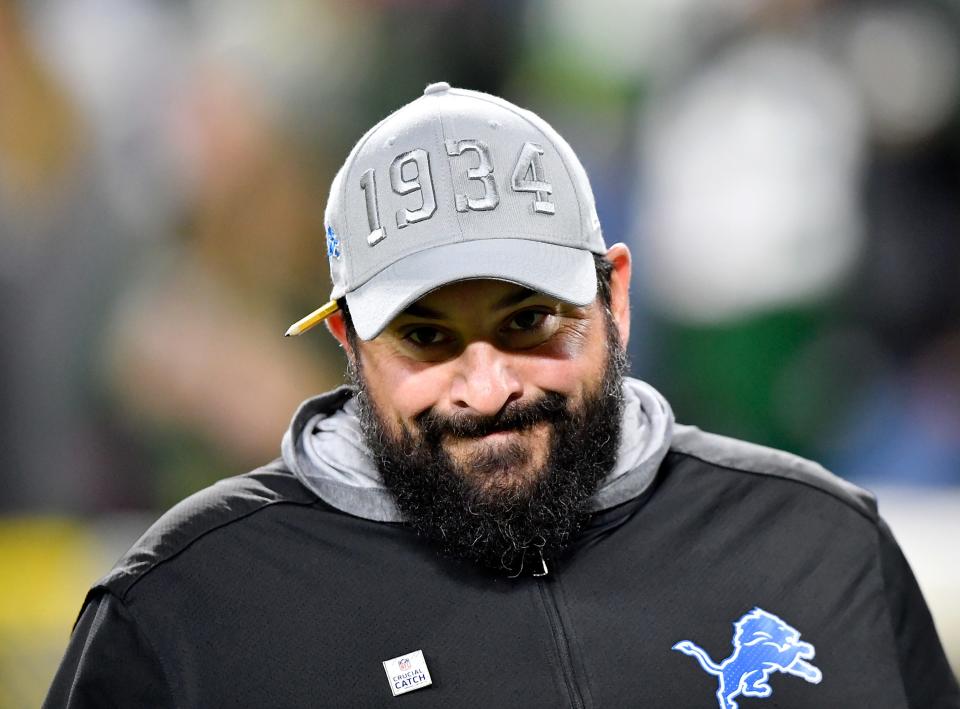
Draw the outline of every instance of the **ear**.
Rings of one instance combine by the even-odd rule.
[[[337,311],[326,318],[325,323],[328,330],[339,343],[346,353],[348,357],[353,357],[353,352],[347,334],[347,327],[342,311]]]
[[[610,247],[605,257],[613,266],[610,285],[611,291],[611,309],[614,321],[618,326],[622,346],[626,347],[629,340],[630,328],[630,312],[629,289],[631,274],[631,256],[628,247],[622,243],[617,243]]]

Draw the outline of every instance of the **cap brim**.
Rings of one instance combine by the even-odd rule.
[[[391,320],[420,297],[447,284],[463,280],[488,279],[508,281],[577,305],[586,305],[592,302],[596,294],[596,274],[592,251],[523,239],[483,239],[429,248],[401,259],[374,276],[363,285],[346,294],[346,298],[357,334],[362,340],[370,340],[379,335]]]

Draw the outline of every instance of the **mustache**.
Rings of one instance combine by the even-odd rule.
[[[415,420],[424,438],[430,441],[439,441],[445,436],[465,438],[477,438],[499,432],[514,431],[522,431],[540,423],[549,422],[556,422],[561,419],[567,411],[567,396],[556,392],[549,392],[533,402],[515,402],[507,405],[496,414],[489,416],[479,416],[464,414],[450,416],[441,414],[431,408],[418,416]]]

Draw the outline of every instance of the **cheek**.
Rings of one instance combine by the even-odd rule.
[[[368,390],[382,415],[392,423],[408,421],[436,404],[443,390],[443,378],[437,368],[395,357],[365,357],[363,361],[363,371]]]
[[[594,367],[592,359],[585,357],[575,359],[533,358],[525,365],[523,377],[529,388],[545,392],[556,392],[567,396],[576,401],[600,376],[599,368]]]
[[[607,356],[605,338],[602,325],[596,320],[589,322],[581,322],[563,337],[555,338],[549,347],[538,351],[526,364],[525,379],[543,391],[555,391],[577,400],[586,390],[592,389],[601,379]]]

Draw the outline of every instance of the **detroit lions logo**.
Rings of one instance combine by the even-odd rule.
[[[798,641],[801,633],[780,618],[759,608],[755,608],[734,623],[733,653],[720,663],[715,663],[703,649],[688,640],[677,642],[672,649],[694,657],[705,671],[719,679],[719,686],[716,695],[720,709],[738,709],[737,696],[756,697],[768,697],[773,693],[768,681],[775,671],[799,676],[812,684],[818,684],[822,678],[821,670],[806,661],[815,657],[815,648],[810,643]]]
[[[341,244],[332,227],[327,226],[326,231],[327,252],[328,256],[339,260],[341,257]]]

